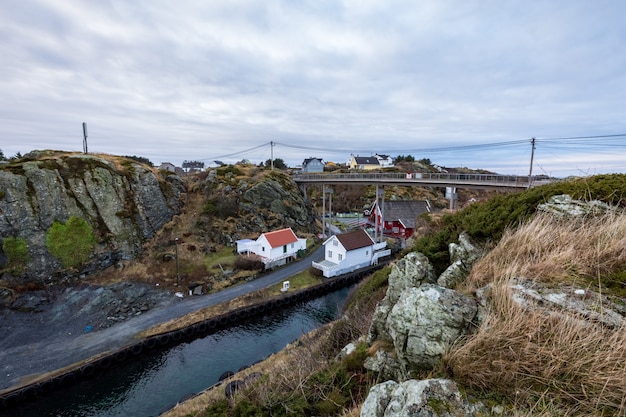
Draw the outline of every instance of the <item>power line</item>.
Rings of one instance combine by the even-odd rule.
[[[591,146],[600,152],[600,148],[624,148],[626,145],[622,140],[626,137],[626,133],[622,134],[598,135],[529,139],[524,139],[467,145],[460,145],[443,147],[384,150],[372,151],[372,149],[343,149],[333,148],[331,153],[347,153],[345,154],[383,152],[389,154],[396,153],[400,154],[407,153],[416,153],[427,154],[453,152],[461,152],[494,148],[500,148],[517,146],[530,144],[534,139],[535,144],[547,149],[574,150],[584,151]],[[207,158],[199,160],[205,161],[240,156],[257,150],[267,146],[273,146],[278,145],[287,148],[318,152],[328,152],[332,150],[327,148],[289,144],[271,141],[257,146],[228,154]],[[560,148],[555,148],[556,144]]]
[[[271,142],[267,142],[262,144],[255,147],[240,151],[239,151],[229,154],[218,156],[208,158],[200,159],[202,161],[214,160],[218,159],[227,158],[235,156],[240,156],[247,153],[257,150],[266,146],[270,145]]]

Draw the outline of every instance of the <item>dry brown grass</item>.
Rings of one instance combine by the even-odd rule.
[[[594,280],[623,269],[626,264],[626,215],[607,214],[601,217],[559,221],[547,215],[540,215],[514,232],[507,232],[498,246],[473,268],[470,287],[477,287],[493,282],[490,310],[478,330],[451,350],[445,359],[454,376],[465,385],[486,393],[501,395],[509,401],[531,411],[524,415],[626,415],[626,327],[611,329],[586,321],[583,317],[527,309],[512,300],[509,279],[520,276],[552,283],[564,284],[582,280]]]
[[[530,221],[522,225],[518,229],[506,231],[497,246],[484,258],[474,266],[468,281],[469,288],[477,288],[502,278],[521,276],[546,282],[559,283],[569,283],[581,279],[587,282],[626,268],[626,216],[611,213],[602,216],[567,219],[557,219],[548,214],[539,214]]]

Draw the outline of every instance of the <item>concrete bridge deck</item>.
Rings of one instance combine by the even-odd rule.
[[[529,188],[529,180],[528,176],[484,174],[440,173],[355,173],[323,174],[297,174],[293,176],[294,181],[299,184],[361,184],[366,185],[370,184],[391,185],[423,186],[492,189],[522,189]],[[531,186],[538,185],[542,181],[530,181]]]

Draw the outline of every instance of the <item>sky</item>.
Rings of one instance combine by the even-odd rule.
[[[256,163],[275,157],[294,167],[310,156],[343,163],[353,155],[410,155],[442,166],[484,169],[501,173],[527,175],[532,164],[533,173],[559,177],[626,171],[626,2],[619,0],[509,1],[493,0],[263,0],[194,1],[139,0],[0,0],[0,148],[6,157],[44,149],[83,151],[83,122],[87,125],[88,152],[142,156],[157,164],[200,160],[210,167],[216,159],[230,164],[245,158]],[[530,139],[536,138],[534,154]]]

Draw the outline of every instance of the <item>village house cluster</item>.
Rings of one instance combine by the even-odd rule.
[[[312,262],[312,267],[320,270],[324,277],[328,278],[351,272],[361,268],[377,264],[381,258],[390,255],[386,242],[376,242],[366,229],[374,228],[382,236],[399,238],[404,241],[414,235],[417,216],[432,211],[429,201],[375,201],[371,208],[364,213],[366,217],[364,228],[330,236],[323,242],[324,250],[324,259]],[[238,255],[251,260],[261,262],[266,270],[284,265],[295,260],[306,252],[307,240],[297,236],[290,227],[263,233],[255,239],[243,239],[236,241]],[[377,154],[370,156],[351,155],[345,166],[352,170],[368,171],[395,166],[393,159],[389,155]],[[326,163],[321,158],[311,157],[303,160],[302,166],[297,171],[304,173],[322,173],[329,164],[333,168],[338,166],[332,162]],[[197,166],[179,168],[170,163],[164,163],[158,168],[182,174],[196,170]],[[224,165],[219,161],[214,161],[220,165]]]

